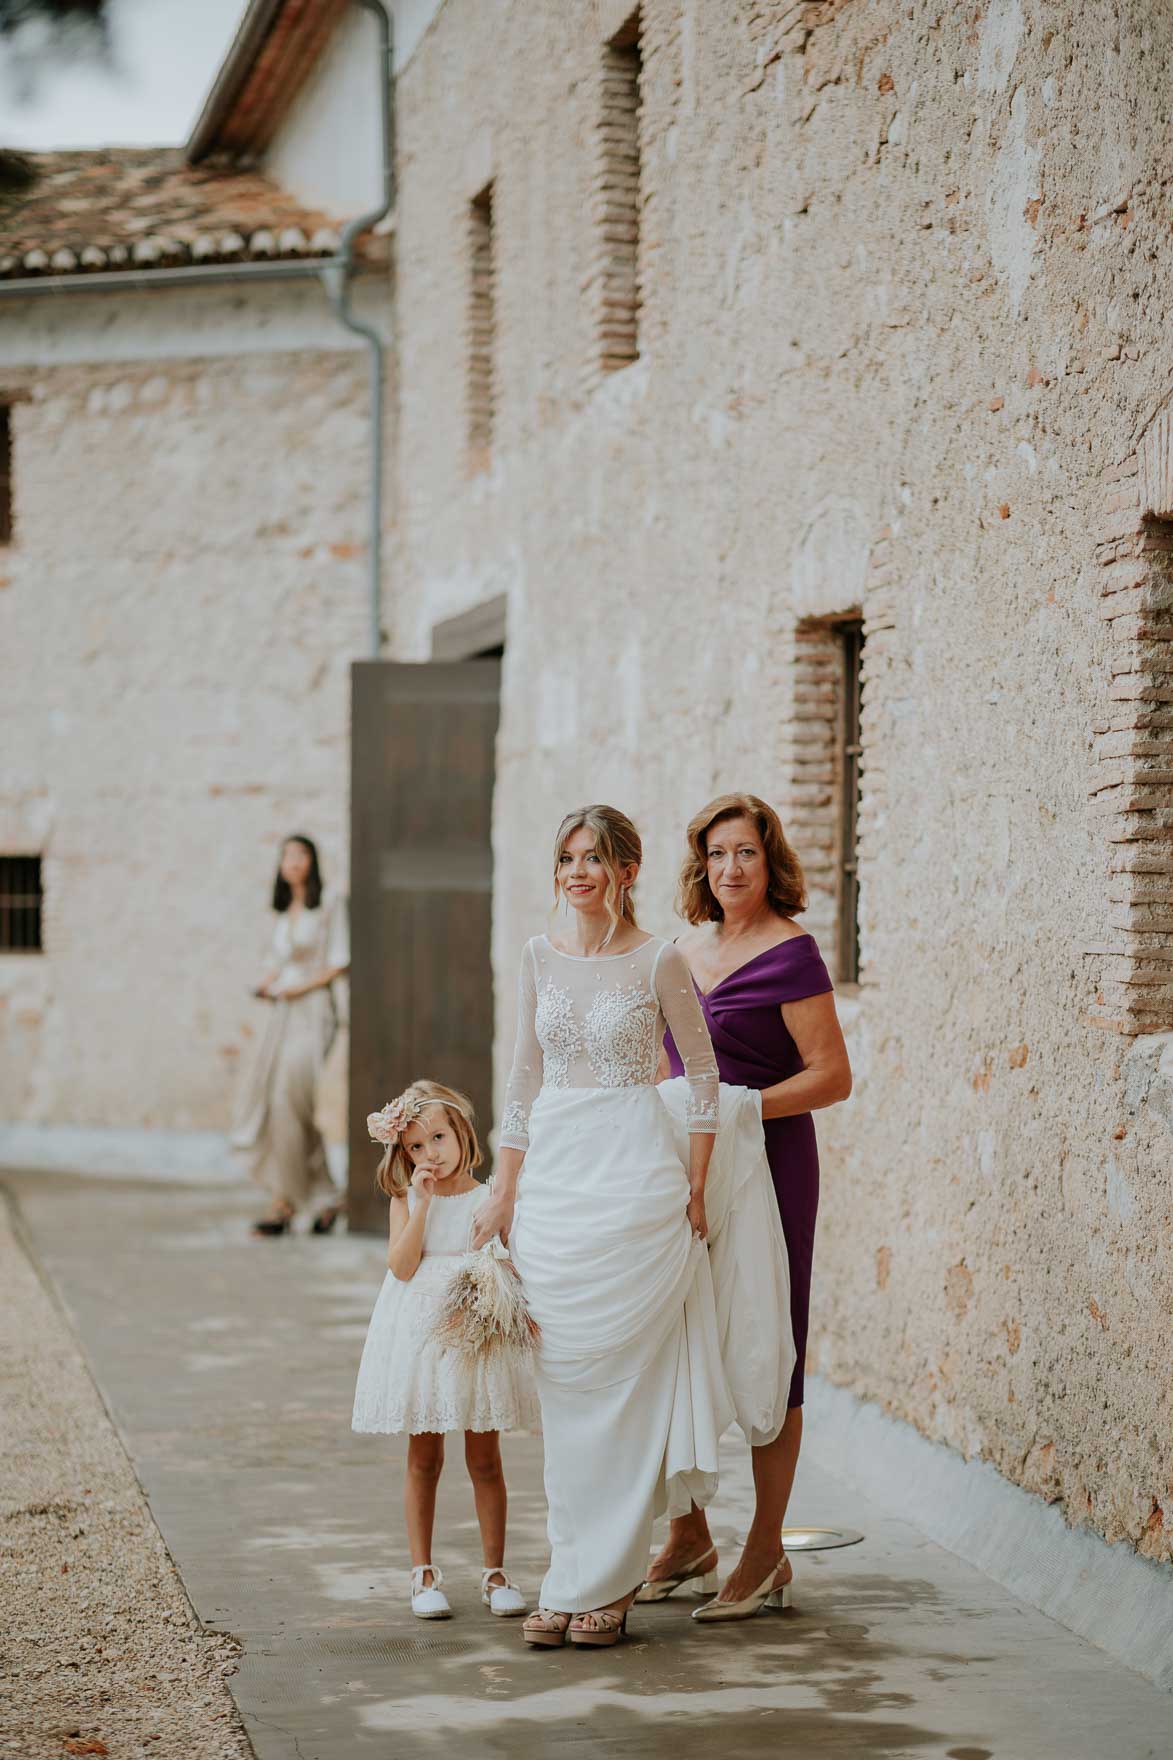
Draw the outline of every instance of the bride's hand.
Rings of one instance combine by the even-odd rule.
[[[708,1237],[708,1226],[703,1193],[691,1194],[686,1212],[689,1225],[695,1237],[704,1242]]]
[[[514,1200],[503,1195],[490,1198],[478,1208],[474,1220],[472,1232],[472,1246],[477,1250],[498,1236],[507,1247],[514,1214]]]

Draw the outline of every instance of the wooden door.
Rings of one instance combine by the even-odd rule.
[[[491,820],[501,663],[487,660],[411,664],[371,661],[352,665],[350,1074],[349,1079],[349,1216],[352,1229],[373,1230],[385,1227],[385,1201],[372,1182],[380,1151],[367,1138],[365,1119],[419,1076],[441,1080],[470,1095],[483,1142],[491,1125],[493,996],[490,950],[492,886]]]

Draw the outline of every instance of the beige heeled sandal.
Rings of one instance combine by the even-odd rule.
[[[529,1645],[536,1647],[560,1647],[565,1644],[568,1628],[571,1622],[571,1616],[568,1612],[540,1608],[525,1620],[522,1629],[523,1640]]]
[[[620,1612],[610,1609],[592,1610],[575,1616],[570,1623],[568,1636],[571,1644],[577,1647],[610,1647],[616,1645],[625,1634],[629,1607]],[[598,1623],[591,1627],[584,1626],[580,1622],[586,1617]]]
[[[763,1608],[782,1609],[790,1607],[790,1579],[780,1580],[780,1574],[789,1564],[784,1552],[782,1557],[758,1589],[748,1596],[736,1601],[722,1601],[719,1597],[694,1610],[691,1617],[699,1623],[713,1623],[747,1619],[759,1614]]]
[[[718,1553],[712,1545],[686,1567],[663,1578],[645,1580],[635,1595],[636,1604],[656,1603],[668,1598],[678,1589],[688,1589],[693,1595],[712,1596],[718,1587]]]

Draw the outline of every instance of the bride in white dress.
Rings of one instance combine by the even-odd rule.
[[[536,936],[522,953],[516,1054],[506,1097],[493,1195],[479,1210],[472,1240],[507,1239],[542,1334],[536,1367],[543,1421],[551,1560],[536,1615],[525,1623],[529,1643],[610,1645],[617,1640],[646,1569],[654,1515],[707,1504],[716,1488],[719,1436],[735,1414],[724,1376],[706,1240],[705,1183],[717,1125],[718,1072],[701,1009],[683,958],[674,945],[638,931],[629,895],[643,854],[635,826],[614,808],[592,807],[567,816],[555,842],[555,892],[569,907],[564,939]],[[687,1073],[688,1170],[674,1142],[672,1119],[654,1084],[665,1023],[670,1025]]]

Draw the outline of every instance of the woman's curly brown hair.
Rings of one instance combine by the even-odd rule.
[[[679,878],[676,906],[679,915],[691,924],[724,920],[724,912],[710,888],[707,873],[707,837],[716,824],[742,816],[756,825],[765,853],[768,873],[767,900],[773,912],[786,918],[807,908],[807,894],[801,863],[787,839],[778,814],[766,802],[749,793],[729,793],[718,796],[692,817],[686,830],[688,850]]]

